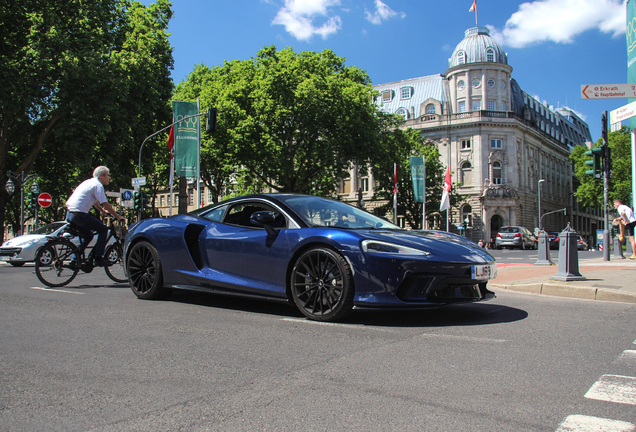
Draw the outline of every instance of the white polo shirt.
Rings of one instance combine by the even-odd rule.
[[[91,178],[81,183],[74,191],[65,204],[69,212],[77,212],[88,213],[93,205],[97,202],[101,204],[107,201],[103,184],[96,178]]]

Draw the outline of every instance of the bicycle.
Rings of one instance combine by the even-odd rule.
[[[80,270],[88,274],[94,269],[93,250],[86,256],[80,246],[75,244],[72,239],[80,235],[74,223],[68,221],[63,230],[57,236],[47,236],[48,243],[39,250],[35,259],[35,273],[41,282],[50,287],[59,287],[67,285],[75,278]],[[113,281],[121,283],[128,281],[122,257],[123,253],[123,239],[125,235],[123,226],[114,226],[112,217],[108,216],[107,226],[109,230],[104,258],[110,262],[111,266],[103,267],[107,275]],[[72,257],[76,257],[75,263],[71,264]],[[112,238],[116,239],[112,244],[108,245]]]

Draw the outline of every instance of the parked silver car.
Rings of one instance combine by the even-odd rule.
[[[21,266],[28,262],[34,262],[38,250],[47,242],[46,235],[57,235],[64,227],[68,223],[65,221],[57,221],[39,228],[28,234],[22,235],[9,240],[5,241],[0,248],[0,261],[4,261],[16,267]],[[96,235],[89,245],[89,248],[93,246],[96,240]],[[77,244],[79,244],[79,238],[72,239]],[[113,243],[112,239],[109,243]]]
[[[538,245],[537,240],[533,233],[523,226],[506,226],[501,228],[497,234],[495,243],[496,248],[499,249],[506,247],[524,249],[537,249]]]

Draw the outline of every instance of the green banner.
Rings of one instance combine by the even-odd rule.
[[[632,84],[636,83],[636,0],[629,0],[626,5],[626,31],[627,53],[627,83]],[[630,120],[630,128],[636,128],[636,118],[632,117]],[[630,98],[628,102],[632,102],[636,99]]]
[[[412,177],[413,187],[415,202],[419,202],[423,203],[425,199],[425,185],[426,173],[424,161],[424,157],[410,157],[411,177]]]
[[[173,121],[180,121],[174,125],[174,133],[175,143],[174,147],[175,153],[175,170],[177,176],[186,177],[197,177],[197,162],[199,146],[199,117],[192,117],[183,121],[179,120],[189,116],[198,114],[198,107],[197,102],[193,102],[173,101]]]

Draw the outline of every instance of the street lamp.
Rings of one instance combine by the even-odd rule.
[[[538,226],[540,232],[542,230],[541,215],[541,183],[545,181],[545,179],[542,179],[538,180],[538,217],[539,215]]]
[[[24,185],[31,180],[35,180],[30,190],[35,193],[39,192],[39,187],[37,183],[38,175],[36,174],[30,174],[25,176],[24,170],[22,173],[18,174],[8,170],[7,175],[9,178],[5,185],[5,189],[9,195],[12,195],[16,189],[15,184],[13,180],[19,181],[19,185],[21,194],[20,202],[21,214],[21,218],[20,233],[24,235]]]

